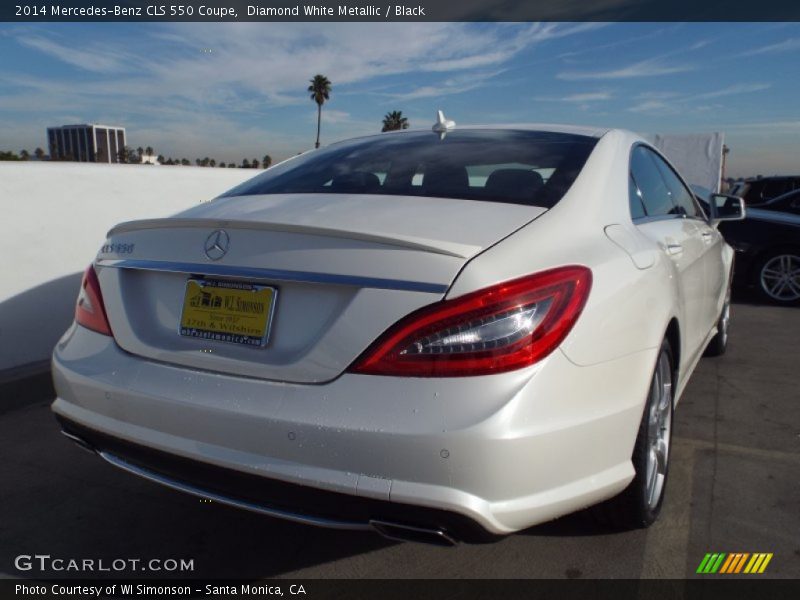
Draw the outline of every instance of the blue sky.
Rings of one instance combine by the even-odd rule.
[[[151,146],[160,154],[191,159],[208,156],[222,162],[271,154],[277,160],[313,146],[317,110],[305,91],[311,76],[323,72],[333,83],[332,99],[323,109],[322,143],[378,131],[385,112],[400,109],[414,127],[429,127],[439,107],[459,123],[550,122],[621,127],[643,132],[676,133],[723,131],[731,149],[729,174],[742,175],[800,172],[800,23],[744,24],[704,23],[694,24],[580,23],[548,24],[384,23],[168,23],[146,24],[0,24],[0,149],[44,148],[47,125],[94,122],[125,126],[130,146]]]

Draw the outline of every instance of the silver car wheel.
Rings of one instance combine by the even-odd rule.
[[[766,294],[775,300],[783,302],[792,302],[800,299],[800,256],[789,254],[783,254],[775,256],[766,262],[761,270],[760,277],[761,287]]]
[[[646,499],[649,507],[652,511],[658,506],[663,492],[668,466],[670,446],[672,419],[672,373],[670,360],[666,352],[661,352],[650,388],[649,409],[647,433],[646,486]]]

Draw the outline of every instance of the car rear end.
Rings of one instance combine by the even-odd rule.
[[[453,297],[447,292],[478,257],[537,221],[568,191],[597,141],[590,136],[539,134],[540,155],[526,158],[516,148],[529,137],[503,132],[494,136],[498,159],[476,161],[459,198],[448,186],[461,185],[444,156],[486,156],[485,131],[472,137],[448,134],[449,147],[410,137],[423,159],[444,161],[421,175],[413,164],[390,165],[369,155],[359,164],[359,144],[329,149],[331,160],[309,158],[301,179],[292,161],[221,198],[171,218],[122,224],[115,229],[86,273],[73,324],[53,352],[53,372],[58,397],[52,406],[66,433],[116,466],[165,485],[239,507],[306,523],[356,529],[372,527],[391,537],[441,543],[485,533],[505,533],[581,508],[619,491],[632,476],[629,462],[615,459],[629,451],[630,440],[618,434],[620,423],[639,420],[633,402],[616,412],[593,414],[589,398],[630,395],[624,380],[632,368],[650,373],[649,356],[639,355],[601,365],[578,367],[558,348],[580,316],[592,286],[592,270],[581,264],[560,265]],[[510,173],[538,168],[536,190],[521,196],[512,183],[535,177]],[[402,153],[402,136],[384,137],[380,151]],[[331,175],[324,169],[341,163],[343,152],[356,166]],[[495,171],[497,183],[495,201],[486,189]],[[591,452],[595,440],[605,440],[604,448]],[[573,400],[565,405],[557,401],[565,393]],[[553,460],[577,453],[574,460]]]

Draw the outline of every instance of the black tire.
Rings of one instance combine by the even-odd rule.
[[[720,316],[717,323],[717,332],[706,348],[703,356],[710,357],[714,357],[724,355],[727,349],[729,333],[730,309],[731,292],[729,287]]]
[[[603,525],[617,529],[635,529],[648,527],[656,521],[661,510],[664,498],[669,469],[669,460],[671,448],[675,371],[673,355],[669,342],[664,340],[659,352],[633,451],[632,460],[635,471],[635,477],[626,489],[619,495],[595,507],[592,512],[596,520]],[[651,426],[651,419],[654,415],[654,404],[660,404],[665,411],[667,427],[665,444],[663,472],[656,471],[656,491],[648,483],[648,457],[651,453],[654,430]],[[660,385],[662,374],[666,371],[669,377],[669,390],[663,390],[657,395],[653,390]],[[662,414],[657,409],[655,414]]]
[[[800,272],[790,276],[789,271],[800,268],[800,248],[780,248],[771,250],[758,259],[753,270],[753,281],[761,299],[769,303],[790,306],[800,305]],[[785,286],[781,288],[780,278],[782,274],[786,274]]]

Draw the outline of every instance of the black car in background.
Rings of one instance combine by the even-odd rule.
[[[784,305],[800,305],[800,215],[757,207],[748,206],[745,200],[746,219],[739,221],[727,221],[719,223],[719,231],[736,252],[734,267],[734,286],[755,289],[763,301]],[[709,191],[696,186],[692,186],[697,197],[708,214]]]
[[[800,215],[800,189],[799,189],[769,200],[769,201],[763,204],[756,205],[755,208],[766,210],[790,213],[796,215]]]
[[[746,218],[741,221],[720,223],[719,229],[723,236],[736,252],[734,279],[735,284],[755,288],[763,300],[786,305],[800,305],[800,215],[766,210],[758,208],[746,208]]]
[[[776,176],[751,178],[735,183],[729,192],[730,194],[744,198],[747,207],[754,207],[765,203],[772,199],[796,190],[800,190],[800,175],[796,176]]]

